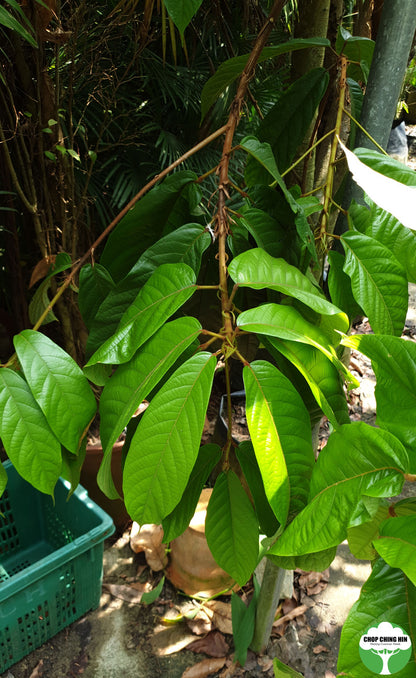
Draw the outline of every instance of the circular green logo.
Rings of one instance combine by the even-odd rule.
[[[410,659],[412,651],[412,644],[409,635],[401,628],[393,625],[389,622],[383,621],[377,626],[372,626],[361,636],[359,644],[359,651],[360,657],[364,665],[374,673],[380,675],[392,675],[404,668]]]

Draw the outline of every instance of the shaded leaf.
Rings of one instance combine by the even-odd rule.
[[[202,3],[202,0],[164,0],[164,4],[168,13],[180,32],[182,34],[199,8]]]
[[[215,444],[202,445],[199,451],[198,456],[193,468],[186,487],[180,501],[170,514],[165,517],[162,523],[166,542],[168,543],[182,534],[188,526],[193,516],[204,485],[215,465],[220,461],[222,454],[221,448]]]
[[[252,235],[257,245],[274,257],[282,255],[285,251],[284,243],[285,231],[284,227],[279,224],[277,220],[264,211],[256,208],[252,208],[242,211],[241,216],[236,219],[237,224],[241,226],[245,229]],[[235,234],[235,229],[233,226],[233,237]]]
[[[376,553],[371,541],[377,536],[381,522],[387,518],[389,514],[389,509],[387,504],[382,504],[378,509],[372,519],[354,527],[348,529],[348,544],[351,552],[356,558],[366,560],[374,560]]]
[[[334,304],[347,314],[351,322],[359,315],[365,315],[364,313],[354,298],[351,287],[351,280],[348,275],[344,272],[343,268],[345,263],[345,256],[339,252],[333,250],[328,252],[328,259],[330,265],[328,275],[328,286],[331,299]]]
[[[218,631],[211,631],[205,636],[196,640],[187,646],[187,649],[199,653],[204,653],[212,657],[223,657],[227,655],[230,649],[222,633]]]
[[[135,300],[123,315],[115,334],[106,341],[93,355],[87,364],[89,366],[98,362],[118,364],[127,362],[134,354],[163,324],[168,318],[190,298],[196,289],[195,280],[195,275],[191,268],[185,264],[163,264],[152,275],[140,291]]]
[[[245,179],[247,186],[252,186],[260,182],[257,177],[257,163],[266,171],[265,178],[269,174],[268,180],[263,182],[271,184],[271,180],[282,181],[277,166],[273,152],[269,143],[261,141],[253,135],[244,137],[239,146],[257,161],[254,165],[248,161],[245,172]]]
[[[205,84],[201,96],[201,118],[203,119],[212,105],[215,104],[218,99],[227,87],[240,76],[246,65],[250,55],[246,54],[232,58],[222,63],[216,72]],[[309,38],[307,39],[295,39],[285,43],[275,46],[264,48],[258,60],[258,63],[273,57],[293,51],[315,46],[329,46],[329,41],[323,38]]]
[[[30,321],[34,326],[38,320],[50,304],[50,300],[48,293],[51,283],[49,279],[46,279],[40,284],[33,297],[29,305],[29,317]],[[41,325],[45,325],[58,320],[58,319],[51,308]]]
[[[105,267],[98,264],[93,265],[86,265],[81,268],[79,280],[78,304],[84,321],[90,331],[100,305],[112,289],[114,288],[115,284],[110,274]]]
[[[309,482],[314,462],[311,437],[310,418],[301,398],[288,379],[267,361],[256,361],[243,368],[243,375],[246,394],[246,411],[248,427],[263,480],[266,496],[279,522],[284,526],[288,516],[300,511],[306,505],[309,488]]]
[[[359,523],[362,510],[362,496],[381,497],[390,497],[400,493],[408,463],[407,455],[403,447],[394,436],[380,429],[376,429],[362,422],[355,422],[342,426],[330,435],[326,447],[321,451],[312,473],[309,502],[305,509],[291,522],[277,542],[270,548],[270,553],[278,555],[297,555],[317,552],[335,546],[343,541],[347,535],[347,528]]]
[[[142,595],[141,602],[148,605],[154,602],[160,595],[162,591],[165,581],[165,577],[163,576],[157,586],[153,589],[151,591],[145,592]]]
[[[257,564],[258,552],[258,525],[254,510],[236,474],[232,471],[221,472],[216,481],[206,514],[205,532],[208,545],[217,564],[242,586],[248,581]]]
[[[0,497],[1,497],[6,487],[8,478],[7,473],[3,465],[4,464],[0,464]]]
[[[416,585],[416,515],[409,515],[405,516],[397,517],[387,519],[380,525],[379,538],[373,541],[374,548],[388,565],[395,568],[400,568],[410,580],[415,587]]]
[[[37,48],[37,43],[33,36],[22,25],[14,16],[3,7],[0,6],[0,24],[13,31],[19,35],[23,39],[28,42],[31,46]]]
[[[123,479],[123,491],[127,509],[132,518],[140,523],[159,523],[171,512],[181,499],[197,456],[216,363],[216,358],[204,351],[194,356],[180,366],[177,370],[158,392],[145,412],[133,437],[125,464]]]
[[[405,271],[395,257],[384,245],[366,235],[356,232],[347,232],[340,238],[345,251],[345,258],[344,271],[350,276],[352,291],[355,299],[368,317],[372,328],[375,333],[400,336],[404,326],[408,305],[408,286]]]
[[[33,396],[27,383],[19,374],[7,368],[2,368],[0,372],[0,437],[9,458],[21,476],[39,490],[47,494],[53,495],[53,490],[60,475],[62,466],[61,451],[61,445],[51,430],[43,413]],[[5,481],[5,477],[3,472],[0,478],[1,486]]]
[[[245,665],[247,657],[247,652],[254,635],[256,613],[257,597],[255,592],[248,606],[244,602],[233,590],[231,597],[232,621],[234,646],[235,648],[234,661],[238,661],[241,666]]]
[[[114,444],[141,403],[158,383],[163,376],[198,335],[201,329],[201,325],[196,319],[185,317],[167,323],[160,328],[139,350],[130,361],[118,367],[114,374],[105,386],[100,399],[100,433],[103,450],[103,459],[97,477],[97,482],[104,493],[111,498],[117,498],[118,494],[113,482],[111,474],[111,453]]]
[[[31,391],[44,414],[49,425],[56,436],[67,449],[74,454],[78,453],[81,442],[96,412],[96,402],[87,380],[79,367],[69,355],[47,337],[35,331],[25,330],[14,337],[15,348]]]
[[[261,531],[268,536],[272,536],[278,530],[278,522],[267,499],[260,470],[251,441],[242,441],[236,451],[236,455],[252,495]]]
[[[285,664],[278,659],[274,657],[273,664],[274,674],[275,678],[301,678],[302,674],[300,674],[296,671]]]

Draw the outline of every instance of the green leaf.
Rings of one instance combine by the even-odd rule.
[[[383,559],[386,562],[392,567],[401,569],[410,580],[415,587],[416,585],[416,515],[389,518],[380,525],[379,535],[379,539],[374,539],[373,544],[376,550]]]
[[[5,489],[7,485],[8,477],[7,478],[7,473],[3,465],[3,464],[0,463],[0,497],[2,496]]]
[[[153,274],[142,288],[134,301],[123,315],[115,334],[106,341],[94,354],[90,359],[86,366],[99,362],[117,364],[126,362],[133,356],[137,349],[147,341],[163,324],[177,310],[190,298],[196,289],[195,280],[195,275],[191,268],[185,264],[162,264]]]
[[[80,272],[78,302],[83,319],[88,329],[91,330],[92,325],[100,306],[115,285],[108,271],[104,267],[99,264],[95,264],[94,266],[88,265],[82,267]]]
[[[236,451],[236,455],[250,490],[253,500],[261,531],[268,536],[272,536],[278,529],[278,522],[267,499],[260,470],[251,441],[242,441]]]
[[[350,62],[347,73],[349,77],[355,80],[363,80],[366,84],[372,60],[375,44],[371,39],[359,36],[352,36],[344,27],[340,26],[336,42],[335,48],[338,54],[342,54],[346,56]]]
[[[352,290],[355,300],[366,313],[374,333],[400,336],[404,326],[408,305],[408,286],[405,271],[392,253],[383,245],[372,238],[357,232],[347,232],[340,238],[346,253],[344,269],[351,279]]]
[[[290,265],[282,258],[276,259],[262,249],[255,248],[241,254],[232,260],[229,266],[229,274],[236,284],[243,287],[250,287],[254,289],[272,289],[297,299],[319,313],[328,314],[341,314],[340,309],[330,303],[313,283],[295,267]],[[349,327],[348,318],[344,315],[343,319],[346,332]]]
[[[145,412],[133,437],[126,461],[123,476],[123,489],[126,507],[132,518],[141,524],[146,523],[160,523],[171,512],[181,499],[197,457],[216,363],[215,357],[205,351],[194,356],[181,365],[155,396]]]
[[[165,581],[165,576],[162,576],[161,580],[155,588],[150,591],[142,593],[141,602],[147,605],[151,604],[151,603],[155,602],[160,595],[162,591]]]
[[[65,252],[59,252],[56,256],[55,260],[52,264],[46,277],[46,279],[50,279],[59,273],[71,268],[72,264],[72,260],[70,255]]]
[[[36,41],[32,35],[19,23],[15,17],[3,7],[0,6],[0,24],[13,31],[23,39],[27,41],[31,46],[37,48],[38,46]]]
[[[208,505],[205,526],[205,532],[208,545],[217,564],[229,574],[240,586],[244,586],[252,574],[257,564],[259,546],[258,535],[258,525],[256,515],[248,497],[235,473],[231,470],[226,473],[222,471],[217,479]]]
[[[268,172],[269,176],[268,181],[264,181],[264,183],[271,183],[271,179],[278,181],[282,181],[277,166],[273,152],[269,143],[265,142],[261,142],[254,136],[250,135],[245,137],[238,145],[257,161],[254,167],[256,168],[257,163],[261,165],[266,171],[266,178]],[[247,186],[251,186],[262,182],[257,181],[257,172],[250,172],[250,163],[248,163],[246,168],[245,179]]]
[[[398,438],[408,451],[412,473],[416,473],[416,431],[413,425],[416,415],[416,343],[400,338],[387,336],[365,335],[356,335],[342,339],[342,343],[363,353],[371,359],[376,378],[375,396],[377,403],[377,424],[392,433]]]
[[[330,360],[354,387],[360,385],[337,357],[334,348],[330,344],[326,334],[318,328],[305,320],[298,311],[289,306],[273,304],[265,304],[256,308],[245,311],[238,316],[237,324],[240,329],[266,335],[297,342],[308,344],[317,348]]]
[[[116,282],[120,281],[137,261],[142,253],[162,236],[165,227],[171,215],[180,199],[185,188],[198,177],[191,171],[182,171],[173,174],[151,190],[132,208],[111,233],[108,238],[101,257],[100,262],[110,273]]]
[[[148,395],[167,371],[201,331],[201,325],[196,319],[185,317],[167,323],[158,330],[142,347],[129,362],[119,366],[104,388],[100,400],[100,433],[103,450],[103,458],[97,477],[98,484],[102,491],[110,498],[117,498],[118,494],[113,482],[111,474],[111,454],[114,444],[140,404]]]
[[[73,158],[79,162],[81,161],[79,154],[73,149],[67,149],[67,154],[71,156]]]
[[[259,126],[257,134],[261,141],[270,143],[279,171],[284,172],[290,165],[311,124],[318,106],[328,86],[329,76],[325,68],[316,68],[297,79],[279,99],[277,103],[273,106]],[[257,183],[266,183],[264,169],[258,173]]]
[[[45,417],[34,398],[26,381],[17,373],[7,368],[2,368],[0,372],[0,437],[9,458],[21,476],[42,492],[52,495],[62,467],[61,452],[61,445],[51,430]]]
[[[387,504],[382,504],[378,509],[372,519],[354,527],[348,529],[348,545],[352,554],[358,559],[369,560],[373,561],[376,556],[376,552],[372,544],[372,540],[377,536],[381,522],[387,518],[389,514],[389,508]]]
[[[400,493],[408,465],[408,459],[404,448],[394,436],[380,429],[376,429],[362,422],[355,422],[342,426],[329,437],[327,445],[320,453],[311,478],[309,503],[289,525],[270,551],[273,554],[286,556],[299,555],[321,551],[337,545],[347,537],[347,528],[357,524],[357,516],[362,510],[362,496],[381,497],[390,497]]]
[[[64,351],[48,338],[38,332],[30,330],[25,330],[13,338],[16,351],[27,381],[35,399],[43,412],[50,427],[58,439],[70,452],[77,454],[82,440],[96,412],[96,401],[86,378],[74,360]]]
[[[84,438],[79,452],[76,456],[69,452],[66,448],[62,447],[62,465],[61,476],[70,483],[71,487],[68,495],[68,499],[74,492],[80,481],[81,469],[85,460],[86,455],[87,439]]]
[[[186,487],[180,501],[170,514],[166,516],[162,522],[164,533],[164,541],[168,543],[182,534],[188,526],[195,512],[203,487],[215,465],[220,461],[222,454],[221,448],[215,444],[202,445],[199,451],[197,459],[193,468]]]
[[[267,557],[271,559],[274,564],[281,568],[291,570],[302,569],[300,570],[309,571],[322,572],[330,566],[336,556],[337,550],[337,546],[319,552],[295,556],[279,556],[267,553]]]
[[[89,381],[98,386],[105,386],[113,371],[113,366],[104,364],[98,363],[88,367],[85,366],[82,371]]]
[[[309,488],[309,482],[314,464],[314,456],[311,437],[310,418],[301,398],[288,379],[267,361],[256,361],[243,368],[243,376],[246,393],[246,412],[249,431],[262,477],[267,498],[280,524],[285,525],[287,518],[301,510],[306,505]]]
[[[275,678],[302,678],[302,674],[299,673],[282,662],[278,659],[274,657],[273,664],[274,674]]]
[[[34,326],[38,320],[49,305],[50,301],[48,293],[51,283],[49,279],[45,279],[39,286],[34,295],[29,305],[29,319]],[[52,309],[50,310],[41,324],[44,325],[58,320]]]
[[[345,257],[339,252],[333,250],[328,252],[328,258],[330,266],[328,276],[328,286],[331,299],[334,304],[345,312],[352,322],[358,315],[364,315],[360,307],[355,300],[352,293],[351,285],[351,281],[348,275],[344,272],[343,268],[345,263]]]
[[[44,150],[44,155],[50,160],[54,162],[56,161],[57,157],[53,152],[46,150],[45,152]]]
[[[416,282],[416,232],[409,229],[404,226],[393,216],[386,211],[380,208],[367,197],[366,199],[370,204],[370,210],[366,206],[353,204],[350,208],[349,215],[355,228],[362,233],[375,239],[389,249],[406,271],[406,276],[409,282]]]
[[[169,15],[181,34],[183,35],[184,31],[198,10],[203,0],[164,0],[164,4]]]
[[[351,678],[369,678],[369,670],[362,662],[359,652],[359,644],[361,636],[371,627],[376,626],[383,621],[387,621],[401,628],[410,635],[415,627],[416,623],[416,590],[401,570],[389,567],[380,557],[374,565],[371,575],[362,588],[359,600],[354,604],[342,629],[338,662],[338,671]],[[409,662],[397,675],[401,678],[414,678],[416,666],[414,650],[413,655]],[[415,642],[413,637],[413,648]]]
[[[257,245],[274,257],[278,257],[282,255],[286,252],[285,243],[287,236],[286,230],[277,220],[261,209],[252,208],[241,211],[241,216],[235,218],[235,221],[252,235],[255,240]],[[233,226],[233,235],[235,235],[235,230]]]
[[[237,662],[244,667],[247,657],[247,652],[254,635],[256,613],[257,597],[255,592],[248,606],[244,602],[233,590],[231,596],[231,609],[233,638],[235,651],[234,656],[234,662]]]
[[[240,56],[234,57],[222,63],[214,75],[205,83],[201,96],[201,118],[203,119],[213,104],[215,104],[226,88],[240,76],[246,65],[250,55],[246,54]],[[264,48],[258,60],[258,64],[266,60],[295,50],[304,49],[315,46],[330,46],[329,40],[322,38],[309,38],[307,39],[295,39],[280,45]]]
[[[309,345],[286,341],[275,338],[269,338],[270,344],[297,368],[305,379],[319,407],[335,429],[341,424],[349,423],[348,407],[339,373],[332,363],[317,349]]]

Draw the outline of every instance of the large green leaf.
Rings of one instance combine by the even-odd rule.
[[[3,7],[0,7],[0,24],[13,31],[20,37],[25,40],[33,47],[37,48],[38,46],[36,41],[34,38],[14,16]]]
[[[375,333],[400,336],[404,326],[408,305],[408,286],[405,270],[388,248],[373,238],[358,232],[348,232],[341,237],[346,256],[344,270],[350,277],[354,298],[367,315],[372,328]]]
[[[267,552],[267,556],[272,560],[274,564],[281,568],[291,570],[302,569],[300,570],[321,572],[330,566],[337,554],[337,547],[335,546],[319,552],[294,556],[277,556]]]
[[[188,184],[198,177],[191,171],[180,171],[171,175],[145,195],[127,214],[115,228],[109,236],[102,254],[100,262],[110,273],[116,282],[120,281],[128,272],[136,262],[144,251],[161,237],[170,215]]]
[[[416,343],[400,338],[387,336],[365,335],[356,335],[342,339],[342,343],[363,353],[371,359],[376,378],[375,396],[377,403],[377,424],[395,435],[402,443],[408,451],[411,471],[416,473],[416,431],[413,423],[416,419]]]
[[[402,225],[397,219],[388,212],[380,208],[367,197],[366,199],[370,204],[370,209],[363,205],[353,204],[349,211],[354,227],[361,232],[377,240],[389,249],[406,271],[406,275],[409,282],[416,282],[416,233]]]
[[[180,501],[170,514],[164,518],[162,522],[164,533],[164,541],[168,543],[182,534],[188,526],[193,516],[199,500],[203,487],[216,464],[220,461],[222,454],[221,448],[215,444],[202,445],[199,451],[197,459],[193,468],[186,487]]]
[[[246,412],[249,431],[262,477],[267,498],[280,524],[284,525],[288,517],[300,511],[306,505],[309,488],[309,482],[314,462],[311,435],[310,418],[301,398],[288,379],[271,364],[265,361],[256,361],[243,368],[243,376],[246,393]]]
[[[285,247],[287,236],[287,230],[273,217],[263,210],[254,208],[250,208],[241,211],[241,216],[234,218],[236,222],[247,230],[253,237],[256,241],[257,245],[274,257],[280,256],[286,252]]]
[[[256,589],[248,605],[233,591],[231,594],[231,609],[232,623],[233,639],[235,651],[234,656],[234,662],[238,662],[241,666],[245,665],[247,658],[247,652],[254,635],[255,623],[258,593]]]
[[[279,171],[282,172],[288,168],[305,136],[329,82],[329,76],[325,68],[318,68],[310,71],[295,81],[279,99],[260,124],[257,134],[261,141],[270,143]],[[267,174],[258,166],[257,183],[267,183]],[[254,177],[254,168],[248,168],[249,173]],[[250,160],[248,165],[256,162]]]
[[[266,535],[271,537],[277,531],[279,524],[267,499],[260,470],[251,441],[242,441],[236,451],[237,459],[240,465],[252,496],[261,531]]]
[[[190,298],[196,289],[195,280],[195,275],[191,268],[185,264],[163,264],[153,274],[142,288],[134,301],[123,315],[116,331],[93,355],[87,364],[88,366],[99,362],[111,364],[118,364],[126,362],[132,357],[138,348],[142,345],[162,326],[164,322]]]
[[[242,330],[254,332],[268,336],[272,336],[292,341],[308,344],[317,348],[336,366],[349,382],[357,387],[358,383],[338,358],[333,347],[329,342],[327,335],[318,328],[305,320],[300,313],[290,306],[271,304],[265,304],[256,308],[242,312],[237,319],[237,324]]]
[[[164,4],[168,13],[180,32],[182,34],[198,10],[203,0],[164,0]]]
[[[145,412],[132,440],[125,464],[123,476],[123,491],[127,509],[132,518],[141,524],[146,523],[160,523],[175,507],[180,501],[198,454],[199,446],[216,363],[215,357],[205,351],[194,356],[181,365],[155,396]]]
[[[416,589],[406,577],[401,570],[389,567],[380,557],[374,565],[371,575],[363,587],[358,601],[354,604],[342,629],[338,665],[338,671],[349,678],[369,678],[369,670],[362,662],[359,652],[359,644],[361,636],[371,627],[375,626],[384,621],[390,622],[394,626],[398,626],[410,635],[416,627]],[[401,678],[414,678],[416,667],[415,653],[416,649],[416,639],[413,635],[413,654],[409,662],[397,675]]]
[[[240,56],[234,57],[222,63],[214,75],[205,83],[201,96],[201,118],[203,119],[212,105],[215,104],[218,99],[227,87],[239,77],[243,71],[250,55],[246,54]],[[315,46],[329,46],[329,40],[322,38],[309,38],[307,39],[295,39],[280,45],[264,48],[258,60],[258,64],[266,60],[295,50],[304,49]]]
[[[310,498],[307,506],[290,524],[271,550],[271,554],[292,556],[316,552],[336,546],[346,538],[348,527],[358,524],[363,511],[362,502],[362,495],[374,497],[390,497],[400,493],[408,466],[408,459],[405,449],[394,436],[383,430],[374,428],[362,422],[356,422],[342,426],[329,437],[327,445],[321,452],[312,474],[310,489]]]
[[[389,507],[386,501],[380,506],[375,514],[371,519],[356,526],[348,529],[348,544],[351,552],[356,558],[366,560],[374,560],[376,556],[376,552],[372,544],[373,539],[377,536],[380,525],[389,515]]]
[[[379,554],[391,567],[400,568],[410,580],[415,587],[416,585],[416,515],[400,516],[389,518],[380,525],[379,538],[373,541],[373,545]]]
[[[351,287],[351,281],[348,275],[344,272],[343,268],[345,263],[345,256],[339,252],[333,250],[328,252],[328,259],[330,265],[328,275],[328,287],[331,299],[333,303],[347,314],[351,322],[357,317],[364,314],[354,298]]]
[[[336,42],[335,48],[338,54],[342,54],[348,57],[349,65],[347,73],[349,77],[367,83],[368,76],[372,60],[375,44],[371,39],[359,36],[352,36],[344,27],[340,26]]]
[[[340,309],[330,303],[313,283],[295,267],[290,265],[282,258],[274,258],[264,250],[260,248],[254,248],[235,257],[229,265],[229,274],[236,284],[243,287],[250,287],[254,289],[272,289],[297,299],[319,313],[334,315],[342,314]],[[349,326],[348,317],[343,317],[345,332]]]
[[[208,545],[217,564],[229,574],[241,586],[245,585],[252,574],[257,564],[259,547],[258,530],[258,523],[253,507],[238,478],[232,470],[225,472],[221,472],[217,479],[208,505],[205,526],[205,532]]]
[[[61,445],[53,433],[44,415],[25,380],[17,373],[7,368],[2,368],[0,372],[0,437],[9,458],[21,476],[39,490],[52,496],[55,485],[60,475],[62,466]]]
[[[389,178],[404,184],[410,187],[416,187],[416,176],[413,169],[393,158],[376,150],[372,150],[364,148],[356,148],[353,153],[360,159],[360,161],[374,170]]]
[[[247,186],[252,186],[258,183],[263,183],[270,184],[272,179],[280,183],[282,180],[279,173],[274,155],[270,145],[268,142],[263,142],[251,135],[246,137],[240,142],[239,146],[249,154],[256,162],[251,164],[248,160],[245,173],[245,179]],[[264,182],[258,181],[258,163],[265,171],[265,178]],[[268,178],[267,174],[271,175]]]
[[[144,252],[128,274],[101,300],[92,325],[87,344],[87,352],[89,356],[115,332],[123,314],[134,300],[141,288],[159,266],[166,263],[175,264],[184,263],[191,267],[197,278],[200,268],[202,255],[211,243],[211,237],[204,227],[197,224],[186,224],[161,238]]]
[[[99,264],[93,266],[88,264],[81,268],[79,279],[79,287],[78,302],[81,313],[88,330],[91,330],[95,318],[98,310],[103,301],[115,286],[111,276],[107,269]]]
[[[59,440],[70,452],[77,454],[83,438],[96,412],[96,403],[95,398],[86,378],[76,363],[67,353],[48,338],[40,333],[30,330],[25,330],[13,338],[16,351],[27,381],[35,399],[43,412],[50,427]]]
[[[268,339],[272,346],[286,358],[298,369],[305,379],[319,406],[334,428],[337,428],[339,424],[349,423],[348,407],[339,373],[334,366],[322,352],[309,345],[277,339],[273,337]]]
[[[98,473],[97,482],[104,493],[111,498],[116,498],[118,494],[113,482],[111,474],[111,453],[114,444],[140,404],[148,395],[176,360],[198,335],[201,329],[201,325],[196,319],[186,317],[174,320],[165,324],[144,344],[129,362],[119,366],[104,388],[100,400],[100,433],[103,450],[103,460]]]

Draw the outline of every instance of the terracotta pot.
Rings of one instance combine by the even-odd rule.
[[[111,500],[102,492],[97,483],[97,475],[103,456],[103,451],[100,443],[87,445],[86,457],[81,472],[80,484],[87,490],[90,497],[95,502],[109,514],[113,519],[115,526],[120,529],[124,528],[130,519],[125,507],[124,503],[121,499]],[[124,441],[116,442],[113,448],[111,468],[115,486],[122,497],[122,467],[121,463]]]
[[[235,586],[235,583],[228,574],[217,565],[209,549],[205,536],[205,521],[207,505],[213,489],[203,489],[194,515],[187,530],[180,536],[170,543],[170,562],[166,570],[166,575],[173,585],[187,594],[208,597]]]

